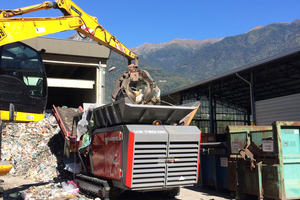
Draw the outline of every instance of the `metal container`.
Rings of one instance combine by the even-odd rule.
[[[277,121],[272,124],[272,126],[231,126],[227,127],[230,154],[228,171],[229,177],[229,189],[232,193],[236,193],[240,199],[244,199],[247,194],[257,195],[257,199],[263,199],[267,198],[278,199],[300,199],[300,139],[299,135],[300,127],[300,122],[281,122]]]
[[[228,161],[227,146],[225,142],[215,142],[213,143],[201,143],[201,154],[200,158],[201,162],[200,167],[201,165],[201,171],[200,169],[201,174],[200,177],[202,186],[207,186],[214,187],[216,190],[221,188],[226,189],[228,189]]]
[[[216,142],[216,134],[214,133],[202,133],[201,138],[201,143],[207,143]]]
[[[201,176],[200,174],[201,181],[201,185],[204,186],[208,186],[216,188],[217,187],[216,180],[216,169],[215,160],[214,149],[208,148],[201,148],[200,164],[201,170]],[[203,144],[204,143],[200,144],[203,145]]]
[[[223,148],[221,149],[217,149],[218,151],[215,155],[216,170],[217,188],[218,189],[220,188],[225,189],[229,189],[229,185],[228,168],[228,155],[227,148]]]
[[[288,121],[290,122],[275,122],[273,125],[274,134],[277,136],[277,141],[273,141],[277,143],[278,148],[279,162],[279,166],[275,167],[266,168],[265,170],[268,170],[273,173],[274,178],[277,178],[278,180],[281,191],[282,199],[300,199],[300,138],[299,134],[300,130],[300,122],[294,122]],[[277,170],[280,174],[280,176],[273,172]],[[268,182],[263,185],[267,186]]]
[[[95,124],[97,128],[108,127],[116,125],[125,124],[152,124],[154,120],[158,119],[164,124],[170,124],[177,123],[195,109],[196,109],[200,102],[191,103],[178,106],[151,105],[133,104],[131,102],[128,98],[124,98],[112,103],[93,109],[94,118]]]

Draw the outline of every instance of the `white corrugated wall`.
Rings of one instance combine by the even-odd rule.
[[[266,100],[258,101],[255,102],[256,110],[256,125],[270,125],[275,121],[300,121],[300,94],[294,94],[296,95],[292,95],[275,98]]]

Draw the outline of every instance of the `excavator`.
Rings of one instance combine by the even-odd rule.
[[[125,80],[129,78],[130,73],[134,74],[136,78],[143,81],[143,75],[148,72],[141,70],[137,70],[138,66],[138,56],[136,55],[116,38],[99,24],[96,17],[92,17],[86,13],[71,0],[57,0],[54,3],[49,1],[39,4],[12,10],[0,10],[0,105],[0,117],[2,121],[26,122],[39,121],[44,118],[44,113],[47,101],[47,82],[46,73],[40,53],[36,50],[25,44],[20,41],[32,38],[69,30],[75,30],[80,34],[90,38],[101,45],[105,46],[121,55],[126,57],[129,63],[135,59],[133,70],[129,70],[123,78]],[[48,9],[58,9],[62,12],[63,16],[59,17],[46,17],[30,18],[18,17],[18,16],[37,11]],[[119,88],[121,94],[130,93],[132,101],[135,101],[134,91],[130,89],[126,90]],[[1,165],[0,167],[5,175],[10,170],[11,166]],[[145,79],[151,86],[151,92],[153,89],[153,81],[148,73]],[[159,97],[156,92],[156,97]]]
[[[45,69],[39,52],[20,41],[32,38],[69,30],[76,30],[79,34],[92,39],[96,42],[107,47],[128,59],[128,70],[117,81],[112,96],[114,102],[88,111],[85,118],[85,111],[79,116],[74,116],[74,123],[72,129],[72,136],[77,137],[78,145],[73,145],[74,149],[67,149],[67,151],[77,153],[83,166],[84,175],[79,173],[77,182],[80,188],[94,193],[108,200],[111,192],[111,187],[120,191],[132,190],[141,191],[164,191],[170,196],[176,196],[180,187],[197,183],[198,179],[201,132],[196,126],[188,126],[200,105],[199,102],[181,106],[160,106],[160,89],[156,86],[155,82],[147,71],[138,69],[138,56],[129,49],[99,24],[96,17],[92,17],[86,13],[71,0],[57,0],[53,2],[48,1],[40,4],[11,10],[0,10],[0,120],[2,128],[2,121],[27,122],[43,120],[47,99],[47,79]],[[64,16],[58,17],[45,17],[31,18],[17,17],[24,14],[46,9],[59,9]],[[13,165],[4,161],[0,161],[0,175],[6,175]],[[83,119],[87,122],[88,130],[81,133],[83,137],[79,137],[77,129]],[[80,144],[83,150],[79,151]]]
[[[57,0],[53,2],[48,1],[41,4],[26,7],[12,10],[0,10],[0,35],[1,61],[0,74],[1,78],[0,87],[0,116],[3,121],[14,120],[18,122],[39,121],[44,117],[44,112],[47,100],[47,85],[46,74],[40,54],[34,49],[18,41],[69,30],[76,30],[79,34],[92,39],[98,43],[105,46],[127,58],[129,63],[135,59],[135,66],[138,66],[138,56],[136,55],[99,24],[96,17],[89,16],[73,2],[69,0]],[[37,18],[17,18],[17,16],[32,12],[51,8],[60,10],[65,15],[61,17]]]

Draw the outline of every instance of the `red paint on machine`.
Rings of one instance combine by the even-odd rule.
[[[134,144],[134,134],[133,132],[129,132],[128,150],[127,162],[127,166],[126,181],[126,187],[127,185],[130,189],[132,185],[132,176],[133,160]]]

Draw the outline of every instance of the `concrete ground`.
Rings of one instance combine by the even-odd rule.
[[[180,195],[173,198],[168,199],[171,200],[231,200],[233,199],[229,194],[228,190],[222,191],[216,191],[210,188],[202,188],[198,183],[193,186],[181,188]],[[5,181],[0,184],[0,186],[4,188],[3,198],[1,199],[5,200],[20,199],[15,197],[19,192],[29,188],[31,186],[37,186],[42,185],[47,183],[36,183],[31,180],[26,180],[18,177],[14,177],[2,176],[1,179]],[[154,200],[152,199],[159,200],[165,200],[166,198],[159,195],[159,194],[155,193],[127,192],[120,195],[119,200]]]
[[[194,186],[186,187],[181,188],[180,195],[175,197],[176,198],[171,198],[168,200],[232,200],[231,196],[229,195],[229,191],[225,190],[226,191],[216,191],[210,188],[204,188],[199,185],[200,184],[195,184]],[[159,195],[155,193],[143,193],[133,192],[129,192],[121,195],[120,200],[142,200],[140,199],[147,200],[154,200],[152,199],[159,200],[165,200],[166,198]]]

